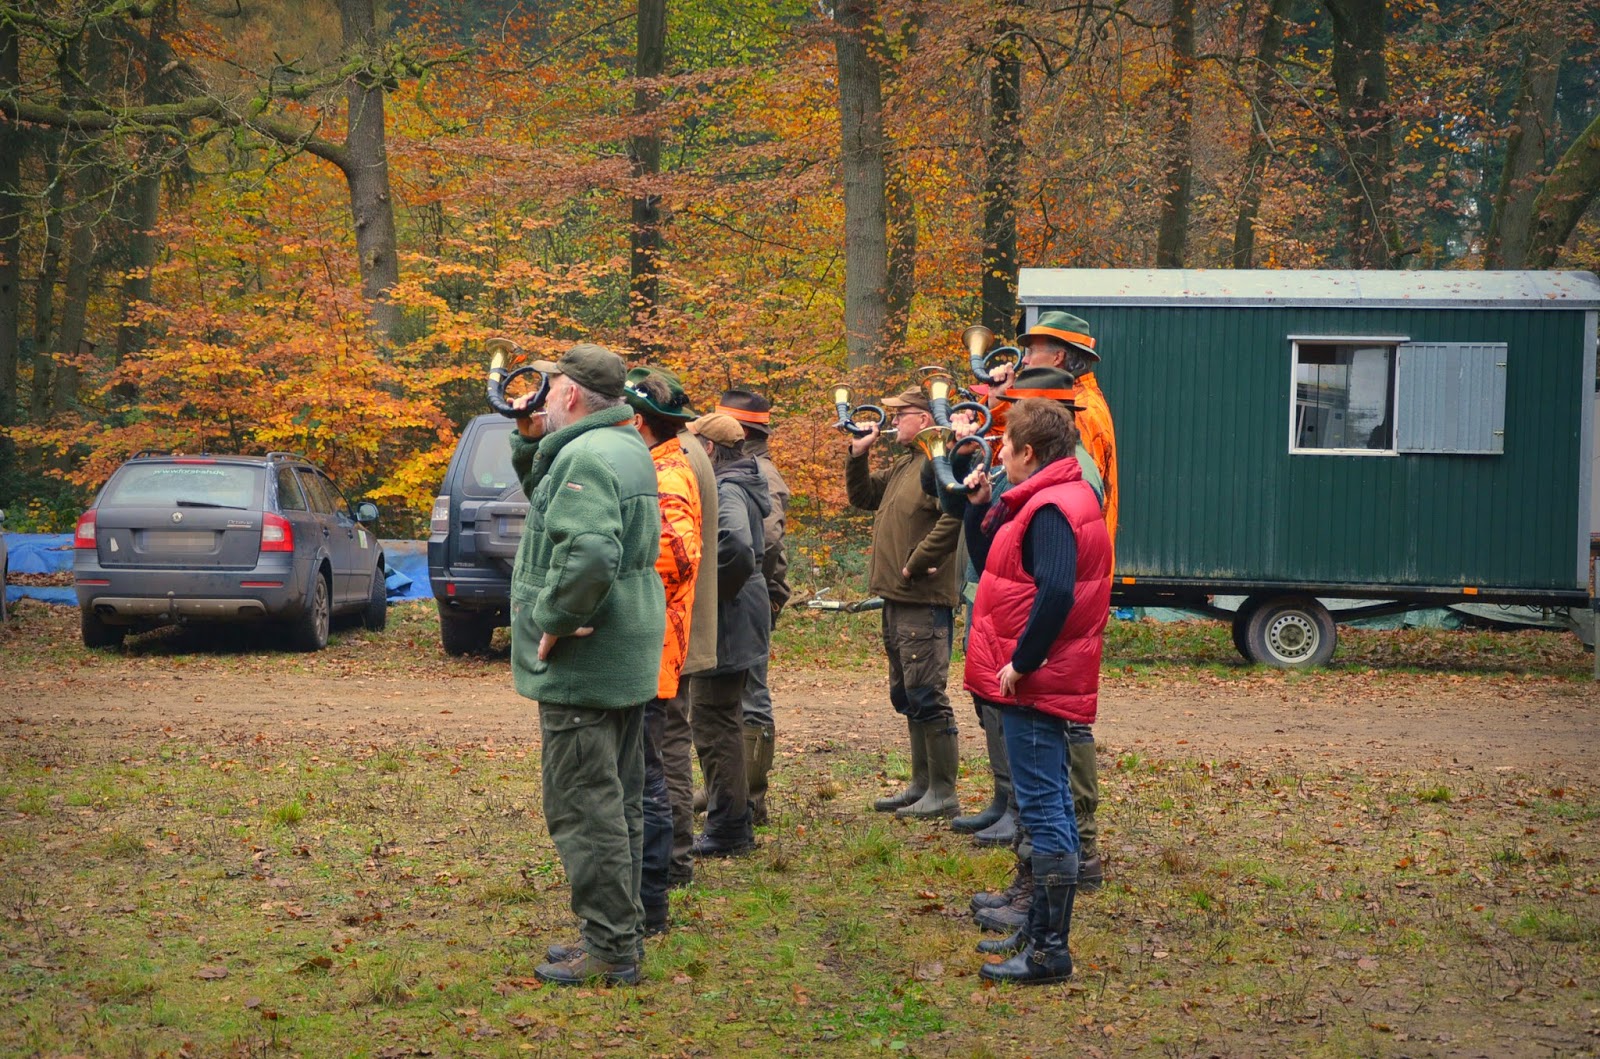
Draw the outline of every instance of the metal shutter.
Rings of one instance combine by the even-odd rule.
[[[1395,443],[1401,453],[1504,454],[1507,353],[1506,343],[1408,343],[1398,346]]]

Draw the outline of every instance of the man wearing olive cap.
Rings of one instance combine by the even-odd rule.
[[[959,762],[958,730],[946,691],[951,651],[954,607],[959,597],[959,568],[955,558],[961,527],[960,519],[941,513],[938,500],[924,492],[921,481],[929,459],[916,447],[895,458],[885,471],[871,472],[868,453],[879,432],[873,426],[864,436],[847,441],[846,484],[850,504],[875,513],[869,569],[869,589],[885,600],[882,616],[883,639],[889,665],[890,701],[907,722],[912,764],[912,780],[900,793],[874,801],[874,809],[911,818],[953,817],[959,806],[955,787]],[[918,388],[881,401],[885,411],[893,416],[899,442],[908,447],[918,432],[934,425],[927,394]]]
[[[715,470],[718,492],[718,536],[716,560],[718,578],[717,659],[715,667],[690,677],[691,722],[694,744],[705,776],[707,800],[705,831],[692,844],[695,857],[736,856],[752,850],[755,844],[745,763],[741,698],[750,669],[768,657],[771,611],[762,565],[764,551],[763,522],[771,507],[765,480],[754,459],[745,454],[743,431],[738,421],[723,413],[710,413],[690,423],[688,429],[701,442]]]
[[[619,356],[594,344],[573,346],[559,361],[534,363],[552,379],[544,412],[531,411],[532,394],[518,400],[517,432],[511,436],[512,464],[530,502],[513,570],[511,590],[512,669],[517,692],[539,703],[544,814],[571,888],[571,907],[582,923],[582,945],[535,969],[539,979],[565,985],[599,979],[628,985],[638,981],[644,915],[639,896],[642,861],[644,763],[642,733],[644,703],[655,695],[666,621],[663,585],[655,567],[660,531],[656,473],[647,447],[631,425],[632,410],[623,403],[625,368]]]

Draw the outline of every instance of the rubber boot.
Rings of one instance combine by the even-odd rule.
[[[889,797],[877,799],[873,804],[874,811],[893,812],[922,798],[928,786],[928,762],[926,748],[918,725],[908,721],[908,729],[912,768],[911,782],[899,793]]]
[[[1018,818],[1016,811],[1008,806],[1001,815],[993,824],[973,835],[975,844],[982,847],[1007,847],[1013,844],[1017,836]]]
[[[960,810],[956,791],[959,763],[958,729],[949,720],[921,724],[928,765],[928,786],[923,796],[918,800],[897,810],[895,816],[907,819],[929,819],[952,817]]]
[[[1029,985],[1051,984],[1071,978],[1072,964],[1068,942],[1079,866],[1077,855],[1066,854],[1058,856],[1035,856],[1033,866],[1036,883],[1036,892],[1026,931],[1028,940],[1022,949],[1002,963],[983,965],[979,976],[993,981]]]
[[[994,790],[990,804],[977,814],[956,817],[951,824],[952,830],[963,833],[977,833],[989,828],[1005,817],[1011,792],[1008,763],[1005,754],[1003,731],[999,724],[992,724],[980,709],[993,782]]]
[[[773,761],[775,744],[775,729],[771,726],[748,725],[744,726],[744,746],[749,797],[754,826],[765,826],[768,822],[768,813],[766,799],[768,788],[768,778]]]
[[[1078,887],[1089,892],[1100,889],[1104,881],[1104,868],[1097,840],[1096,812],[1099,802],[1099,790],[1096,749],[1092,737],[1085,740],[1073,741],[1069,733],[1069,782],[1080,840]]]

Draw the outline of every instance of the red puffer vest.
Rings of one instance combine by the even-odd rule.
[[[1100,506],[1091,487],[1083,481],[1077,459],[1067,457],[1046,466],[1000,496],[1002,525],[994,536],[978,588],[966,656],[964,686],[970,692],[992,703],[1027,706],[1076,723],[1091,724],[1096,720],[1099,671],[1110,596],[1111,545]],[[1054,505],[1068,520],[1076,537],[1077,559],[1074,604],[1042,667],[1022,676],[1013,697],[1000,694],[998,673],[1010,660],[1028,619],[1038,589],[1022,566],[1024,535],[1034,515],[1044,505]]]

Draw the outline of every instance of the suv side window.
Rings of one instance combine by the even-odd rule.
[[[319,514],[330,515],[336,511],[335,501],[328,495],[324,483],[315,472],[307,468],[300,468],[299,477],[310,503],[311,510]]]
[[[353,518],[350,505],[339,488],[325,473],[318,471],[315,476],[327,495],[332,506],[331,510],[338,515],[345,518]]]
[[[304,511],[308,509],[305,497],[291,468],[282,465],[276,471],[278,503],[281,510],[290,511]]]

